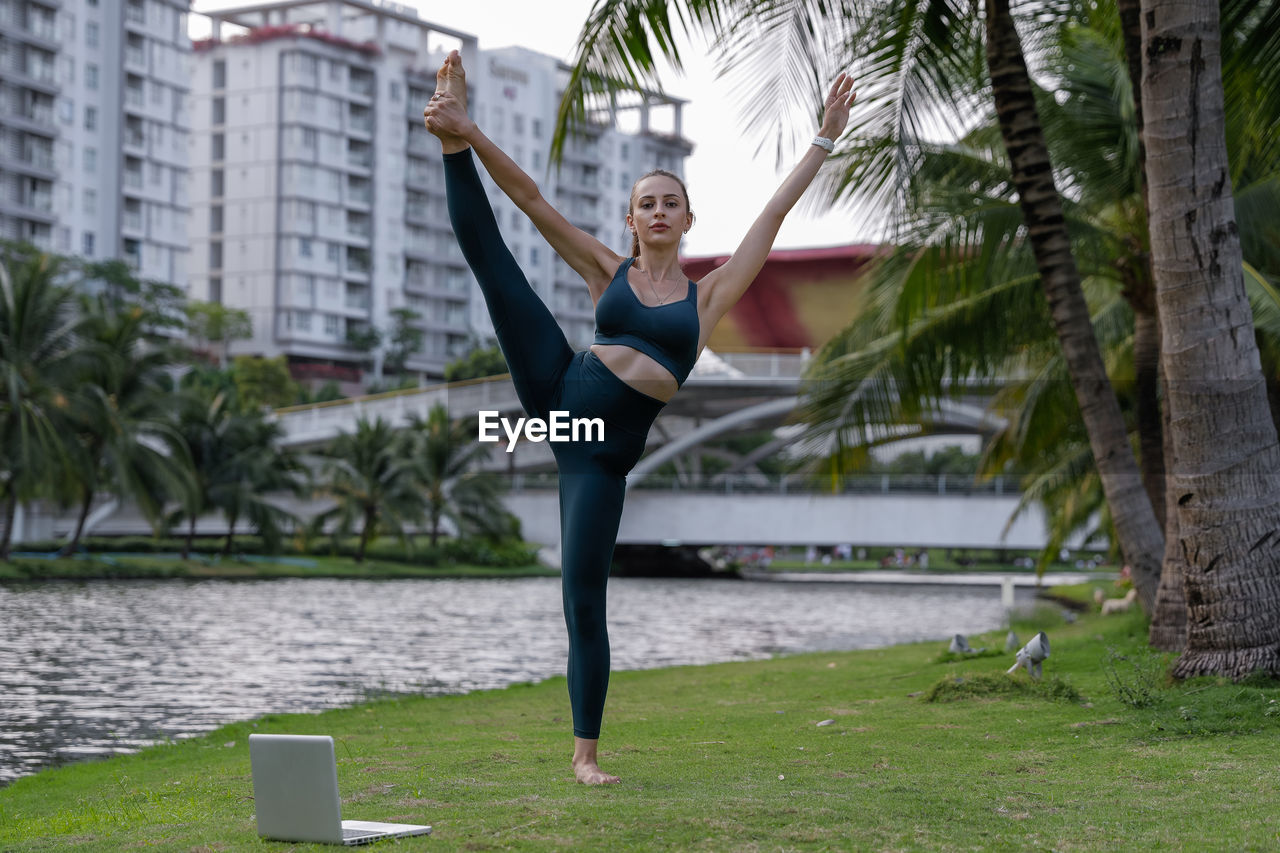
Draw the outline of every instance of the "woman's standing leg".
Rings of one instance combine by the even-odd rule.
[[[617,778],[602,772],[596,762],[596,749],[609,681],[610,651],[606,615],[607,584],[625,494],[625,477],[590,464],[568,470],[562,464],[559,479],[563,605],[569,640],[568,683],[574,727],[575,743],[574,770],[580,781],[591,783],[616,782]]]

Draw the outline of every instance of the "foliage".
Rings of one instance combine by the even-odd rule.
[[[1103,663],[1103,670],[1108,685],[1117,700],[1131,708],[1144,708],[1154,706],[1159,700],[1159,690],[1168,680],[1168,667],[1164,657],[1150,650],[1139,650],[1126,653],[1109,647]]]
[[[1033,698],[1067,702],[1082,702],[1081,694],[1070,683],[1057,676],[1047,676],[1039,680],[1034,680],[1020,672],[1008,676],[1002,671],[990,672],[969,672],[944,676],[932,685],[921,698],[924,702],[949,702],[963,699],[1011,697],[1020,698]]]
[[[395,374],[403,374],[409,359],[420,351],[425,338],[425,332],[414,324],[422,315],[414,309],[403,307],[391,309],[393,324],[389,337],[385,365]]]
[[[198,344],[202,351],[216,344],[219,366],[225,369],[227,365],[229,347],[233,341],[249,339],[253,333],[253,324],[248,312],[218,303],[193,301],[186,305],[188,333]]]
[[[448,363],[445,368],[445,381],[450,382],[500,375],[509,372],[504,356],[498,346],[494,344],[487,347],[473,349],[464,357]]]
[[[277,408],[294,404],[299,395],[299,387],[290,374],[286,357],[282,355],[270,359],[261,357],[240,355],[234,358],[231,372],[240,405],[246,408]]]

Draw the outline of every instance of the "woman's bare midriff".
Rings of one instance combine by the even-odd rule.
[[[592,344],[590,348],[603,364],[623,382],[641,393],[665,403],[673,397],[679,388],[678,382],[670,372],[651,357],[633,348],[623,345]]]

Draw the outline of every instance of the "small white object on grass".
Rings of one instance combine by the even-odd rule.
[[[821,727],[828,726],[834,724],[835,720],[833,719],[827,719],[817,723],[816,726]]]

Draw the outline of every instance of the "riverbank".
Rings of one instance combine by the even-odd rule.
[[[259,842],[255,834],[247,739],[252,731],[333,735],[345,817],[433,824],[432,836],[400,840],[399,846],[422,850],[574,849],[1091,849],[1274,848],[1280,841],[1274,815],[1280,804],[1274,743],[1280,728],[1280,687],[1274,682],[1230,686],[1209,679],[1165,688],[1159,673],[1166,659],[1147,652],[1141,616],[1086,617],[1066,626],[1055,608],[1014,627],[1025,637],[1043,627],[1053,642],[1045,668],[1047,690],[1003,675],[1011,655],[947,663],[943,643],[917,644],[857,652],[809,654],[754,662],[613,673],[601,765],[623,777],[623,785],[591,790],[572,782],[565,679],[455,696],[394,698],[323,714],[270,716],[136,754],[45,771],[0,789],[0,839],[7,850],[320,850],[326,847]],[[970,638],[970,645],[1003,648],[1003,631]]]
[[[184,560],[176,554],[118,553],[95,553],[72,558],[49,559],[17,556],[9,563],[0,563],[0,582],[23,582],[65,580],[235,579],[254,580],[289,578],[393,579],[500,578],[558,576],[559,571],[538,565],[502,567],[464,564],[424,565],[381,559],[366,559],[362,564],[349,557],[274,557],[254,555],[239,555],[231,557],[203,556]]]

